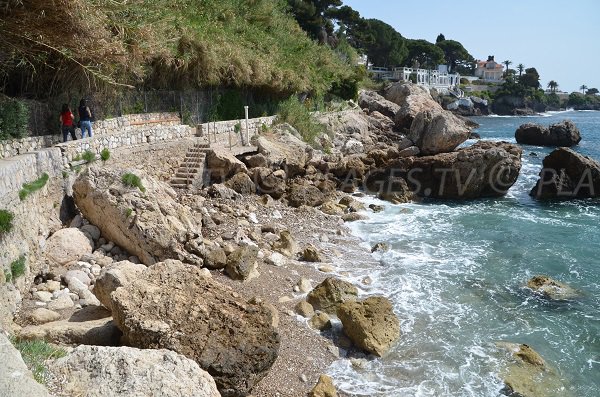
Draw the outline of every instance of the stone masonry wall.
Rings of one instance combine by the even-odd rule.
[[[134,130],[139,126],[145,124],[167,126],[180,125],[180,120],[177,113],[148,113],[146,114],[139,114],[127,115],[111,119],[97,121],[93,123],[93,132],[95,136],[109,135],[114,133]],[[0,158],[6,158],[52,146],[62,142],[62,135],[57,129],[57,134],[33,137],[28,137],[19,139],[0,141]],[[77,129],[76,135],[81,139],[81,131]]]

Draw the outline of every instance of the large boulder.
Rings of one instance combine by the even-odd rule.
[[[392,119],[394,119],[396,115],[400,109],[399,105],[393,102],[388,100],[379,94],[373,91],[361,91],[359,94],[358,103],[361,108],[370,110],[368,112],[377,112]]]
[[[252,174],[252,179],[256,186],[259,193],[269,195],[274,198],[277,199],[281,198],[285,193],[287,187],[285,179],[281,177],[269,168],[257,167],[251,170]]]
[[[311,304],[314,308],[328,313],[335,314],[338,306],[344,302],[349,300],[351,301],[356,300],[358,293],[358,289],[350,283],[336,278],[330,277],[325,280],[314,288],[307,296],[307,302]]]
[[[545,146],[555,146],[568,147],[576,145],[581,141],[581,136],[579,131],[575,124],[569,120],[564,120],[546,127],[533,123],[527,123],[520,126],[515,133],[516,142],[523,144]]]
[[[256,187],[254,183],[250,177],[245,173],[237,173],[225,183],[226,186],[238,193],[244,195],[256,194]]]
[[[287,195],[288,202],[290,206],[297,208],[303,205],[314,207],[321,205],[325,199],[325,195],[316,187],[310,184],[294,183],[289,189]]]
[[[280,342],[278,332],[271,324],[272,314],[268,307],[256,300],[244,301],[231,289],[205,277],[198,268],[174,260],[167,263],[158,263],[148,268],[146,272],[128,285],[121,287],[111,294],[114,319],[131,346],[146,349],[160,349],[164,348],[178,352],[195,361],[213,376],[223,396],[247,396],[255,384],[265,376],[277,357]]]
[[[557,371],[546,363],[542,356],[526,344],[521,344],[505,342],[497,342],[496,345],[500,351],[504,353],[503,362],[504,363],[500,373],[500,378],[504,381],[505,387],[501,394],[509,396],[536,397],[557,397],[572,396],[566,389]]]
[[[206,165],[211,181],[219,183],[228,179],[238,173],[247,171],[246,165],[227,150],[223,149],[211,150],[207,155],[206,160]]]
[[[74,228],[67,228],[59,230],[48,239],[44,248],[44,253],[46,258],[59,265],[64,265],[70,262],[79,260],[83,256],[87,254],[91,254],[93,249],[93,242],[81,230]]]
[[[381,189],[385,182],[393,177],[400,177],[406,180],[411,191],[418,196],[435,198],[464,200],[486,197],[502,197],[517,180],[521,167],[521,159],[522,149],[517,145],[504,142],[497,142],[481,141],[469,147],[450,153],[445,153],[432,156],[403,158],[389,163],[383,171],[372,173],[367,180],[367,186],[371,189]],[[407,192],[403,184],[396,183],[388,186],[400,186],[399,196],[407,197]],[[386,195],[395,191],[385,191]]]
[[[370,297],[362,301],[347,301],[340,304],[337,308],[337,315],[342,323],[344,332],[353,342],[355,345],[368,352],[378,356],[382,356],[389,350],[391,346],[400,336],[400,323],[393,310],[392,304],[387,298],[381,297]]]
[[[289,177],[292,177],[301,174],[307,163],[312,157],[313,151],[312,147],[300,139],[300,135],[294,128],[287,124],[283,124],[274,127],[270,133],[261,135],[257,140],[257,145],[259,153],[264,155],[270,162],[272,166],[279,167],[285,170]]]
[[[385,90],[384,97],[388,100],[398,105],[400,109],[396,112],[395,119],[397,129],[409,130],[411,126],[414,118],[420,113],[427,110],[434,111],[440,113],[444,110],[432,97],[428,89],[422,86],[408,82],[399,82],[391,85]]]
[[[226,272],[232,279],[245,281],[256,277],[259,275],[257,270],[258,264],[258,248],[253,246],[244,246],[238,248],[228,256],[225,269]]]
[[[449,112],[441,109],[427,109],[417,114],[413,119],[408,136],[423,155],[429,155],[453,151],[457,147],[468,139],[471,131],[466,122]]]
[[[23,360],[21,355],[5,335],[3,331],[0,331],[0,355],[2,362],[0,366],[0,396],[8,396],[46,397],[50,396],[46,388],[37,382]]]
[[[123,261],[114,263],[102,269],[94,287],[93,292],[101,303],[110,310],[112,310],[112,302],[110,296],[110,294],[120,287],[128,284],[142,275],[147,268],[145,265],[132,263],[128,261]]]
[[[324,125],[329,135],[334,137],[338,135],[345,136],[351,136],[362,137],[361,141],[364,139],[370,139],[369,137],[370,123],[367,117],[361,111],[355,110],[347,110],[347,111],[324,113],[318,115],[317,120],[320,124]]]
[[[78,346],[67,355],[57,360],[50,368],[51,373],[58,379],[65,379],[60,384],[61,392],[67,395],[91,397],[119,396],[128,397],[156,396],[173,397],[181,396],[216,397],[220,396],[213,378],[194,361],[172,351],[166,350],[144,350],[127,347]]]
[[[600,197],[600,163],[592,158],[582,155],[568,148],[558,148],[548,155],[543,161],[543,167],[535,187],[531,190],[530,195],[538,199],[567,199]]]
[[[135,172],[140,179],[144,192],[137,187],[126,186],[121,180],[126,171],[93,166],[77,178],[73,186],[75,203],[85,217],[100,228],[105,238],[115,243],[140,259],[144,264],[149,265],[165,259],[174,258],[193,263],[200,264],[201,260],[185,250],[184,246],[191,239],[197,239],[200,235],[201,227],[196,218],[189,209],[176,201],[176,192],[166,184],[147,176],[140,171]]]

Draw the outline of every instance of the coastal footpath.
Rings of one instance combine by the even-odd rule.
[[[105,122],[106,129],[91,139],[71,142],[0,160],[2,177],[0,208],[10,213],[10,227],[0,235],[2,261],[0,325],[16,342],[46,340],[62,352],[46,359],[37,379],[46,383],[43,389],[23,370],[18,380],[29,395],[120,395],[166,393],[214,396],[261,396],[336,395],[332,380],[322,375],[333,360],[348,358],[356,366],[385,355],[401,336],[399,320],[389,299],[371,290],[368,276],[353,286],[342,269],[349,264],[375,261],[344,225],[383,209],[375,205],[366,208],[354,197],[370,193],[393,203],[431,199],[471,199],[504,196],[520,174],[522,148],[507,142],[481,142],[459,149],[477,125],[443,109],[424,88],[407,83],[390,85],[383,93],[361,91],[358,106],[350,103],[345,111],[313,114],[323,132],[309,145],[293,126],[270,119],[253,120],[250,143],[231,122],[214,125],[213,131],[181,125],[166,113]],[[504,378],[507,388],[517,393],[535,383],[535,374],[546,371],[543,360],[527,360],[526,346],[507,347],[516,366],[534,366],[521,373],[509,370]],[[186,189],[170,184],[183,167],[189,171]],[[195,152],[204,160],[198,168],[184,167]],[[145,368],[151,368],[155,385],[143,382]],[[4,380],[16,373],[0,373],[0,390],[8,390]],[[14,368],[23,368],[18,352],[12,352]],[[5,145],[6,154],[19,149],[20,143]],[[372,249],[385,249],[385,241]]]

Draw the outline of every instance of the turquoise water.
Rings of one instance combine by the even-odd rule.
[[[553,366],[565,384],[566,390],[556,391],[555,396],[600,397],[600,201],[590,200],[556,203],[538,203],[527,194],[535,184],[543,157],[550,149],[525,145],[522,171],[518,181],[505,198],[464,203],[442,202],[396,205],[385,203],[386,210],[352,226],[354,232],[365,240],[365,247],[386,240],[393,249],[379,256],[380,266],[357,265],[353,272],[356,283],[368,275],[375,281],[366,293],[382,293],[392,299],[402,324],[402,339],[386,358],[370,361],[365,368],[356,369],[347,361],[335,362],[330,371],[343,391],[354,395],[371,396],[499,396],[502,383],[498,376],[502,363],[493,344],[499,340],[529,344]],[[600,112],[562,112],[539,117],[489,117],[475,119],[482,125],[478,131],[484,139],[514,141],[514,132],[519,125],[529,121],[547,124],[567,118],[573,120],[582,132],[583,140],[575,150],[600,160]],[[552,303],[533,295],[523,286],[530,277],[543,273],[581,290],[581,298],[572,302]],[[367,197],[366,202],[381,202]]]

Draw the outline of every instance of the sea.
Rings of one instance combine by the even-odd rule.
[[[364,294],[379,294],[389,297],[401,322],[401,338],[385,358],[372,359],[357,365],[349,360],[338,360],[328,369],[340,390],[352,396],[500,396],[503,383],[499,375],[506,361],[499,355],[495,342],[502,341],[527,344],[540,354],[564,384],[564,390],[548,390],[545,397],[559,396],[600,397],[600,200],[584,200],[557,202],[538,202],[528,195],[536,183],[543,159],[553,149],[534,146],[523,146],[523,165],[519,179],[505,197],[464,202],[432,201],[395,205],[369,197],[362,198],[363,202],[385,205],[385,211],[378,213],[366,213],[370,219],[352,224],[352,232],[361,238],[366,249],[379,242],[387,242],[391,248],[388,252],[375,254],[379,265],[356,264],[349,273],[357,284],[368,277],[373,281]],[[600,111],[563,111],[528,117],[491,116],[473,118],[481,125],[477,131],[484,140],[515,142],[514,132],[522,123],[533,122],[546,125],[566,119],[572,120],[580,129],[583,139],[574,150],[600,161]],[[551,302],[534,294],[524,286],[534,275],[546,275],[580,290],[580,297],[569,301]]]

